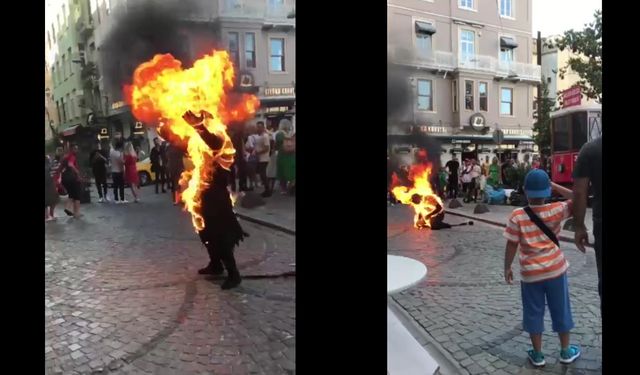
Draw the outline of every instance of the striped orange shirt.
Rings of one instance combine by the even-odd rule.
[[[517,242],[520,246],[519,258],[522,280],[526,282],[535,282],[555,278],[566,272],[569,264],[560,248],[543,233],[529,217],[523,208],[517,208],[512,212],[504,232],[504,236],[508,241]],[[562,221],[572,216],[572,200],[559,202],[537,206],[531,206],[532,209],[551,230],[558,236],[562,228]]]

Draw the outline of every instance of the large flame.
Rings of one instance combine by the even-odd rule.
[[[201,211],[201,194],[211,183],[215,164],[229,170],[234,161],[235,150],[227,133],[227,123],[249,119],[254,115],[259,105],[259,101],[255,95],[231,93],[234,83],[234,68],[227,51],[213,51],[210,55],[206,55],[195,62],[192,68],[182,69],[182,63],[169,54],[159,54],[138,66],[134,72],[133,83],[124,87],[126,101],[131,105],[133,115],[139,120],[149,125],[159,126],[160,130],[186,141],[188,156],[194,168],[182,173],[180,184],[186,187],[181,196],[186,208],[191,214],[194,227],[198,231],[204,229],[204,222]],[[190,110],[196,113],[205,110],[213,115],[213,119],[206,120],[205,125],[210,132],[224,139],[223,149],[214,152],[204,143],[193,127],[182,119],[183,114]]]
[[[399,177],[394,172],[392,183],[392,192],[396,199],[404,204],[411,205],[415,211],[414,220],[414,226],[417,228],[430,228],[431,224],[430,219],[434,217],[441,212],[444,206],[442,200],[433,189],[430,182],[430,177],[432,173],[432,164],[426,160],[426,153],[420,151],[423,154],[422,161],[411,166],[408,175],[408,181],[401,181]],[[408,186],[402,185],[407,184]]]

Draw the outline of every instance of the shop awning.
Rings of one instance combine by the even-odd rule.
[[[70,136],[76,134],[77,131],[79,127],[79,125],[77,125],[64,129],[61,134],[62,134],[63,137]]]
[[[436,33],[436,29],[434,25],[430,23],[417,21],[415,23],[415,29],[416,33],[420,34],[424,34],[431,35]]]
[[[293,105],[295,102],[296,96],[278,96],[276,97],[259,97],[261,107],[269,107],[286,106]]]
[[[515,39],[510,37],[501,37],[500,40],[500,46],[503,48],[508,48],[513,49],[518,47],[518,45]]]

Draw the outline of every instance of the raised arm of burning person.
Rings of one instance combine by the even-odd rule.
[[[202,139],[212,150],[217,151],[223,147],[224,143],[224,139],[216,135],[209,132],[205,126],[204,122],[206,118],[214,118],[208,111],[201,110],[199,116],[190,111],[185,112],[183,119],[195,129],[198,133]]]

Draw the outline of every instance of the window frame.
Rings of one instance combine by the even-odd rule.
[[[500,0],[498,5],[499,9],[499,14],[501,18],[509,19],[511,20],[515,20],[515,5],[516,1],[511,0]],[[507,2],[508,1],[510,2],[510,15],[503,15],[503,10],[502,6],[503,2]]]
[[[461,9],[469,11],[473,11],[475,12],[477,11],[475,7],[476,5],[476,4],[474,0],[458,0],[458,8]],[[470,7],[465,4],[463,6],[463,2],[467,3],[468,2],[472,3]]]
[[[478,84],[478,111],[481,112],[489,112],[489,82],[487,81],[479,81]],[[482,96],[480,88],[484,84],[486,88],[485,93],[485,104],[486,108],[484,110],[482,107]]]
[[[420,56],[420,52],[418,48],[418,40],[419,35],[423,35],[425,34],[420,34],[415,31],[416,23],[417,22],[427,23],[435,27],[437,23],[432,19],[428,19],[413,17],[411,18],[412,22],[413,42],[414,51],[416,51],[416,54]],[[425,57],[433,57],[435,49],[434,48],[434,40],[433,35],[428,35],[430,39],[430,49]]]
[[[436,113],[435,104],[435,100],[434,95],[435,91],[434,87],[435,83],[435,80],[431,78],[416,78],[416,110],[420,112],[432,113]],[[430,83],[429,88],[430,86],[430,92],[426,95],[420,95],[420,81],[425,81]],[[431,108],[424,109],[420,108],[420,97],[426,97],[430,98],[429,103]]]
[[[464,81],[464,99],[465,103],[464,107],[464,111],[475,112],[476,105],[475,100],[476,80],[466,79]],[[468,81],[472,83],[471,96],[471,100],[472,108],[470,109],[467,108],[467,85]]]
[[[458,81],[459,80],[455,79],[452,82],[452,110],[455,114],[459,112],[459,90]]]
[[[467,28],[459,28],[458,47],[458,57],[461,61],[466,62],[468,62],[468,60],[463,59],[463,39],[462,37],[465,32],[469,32],[473,34],[473,53],[472,57],[475,57],[477,54],[477,34],[475,30]],[[468,41],[464,41],[467,42],[468,44]]]
[[[243,45],[244,57],[245,68],[250,69],[257,69],[257,52],[256,33],[254,32],[245,32],[243,36],[244,36],[244,41]],[[247,48],[247,38],[250,34],[253,38],[253,50],[248,52]],[[247,57],[247,53],[248,53],[252,51],[252,56],[253,66],[249,66]]]
[[[269,73],[280,74],[287,74],[286,65],[286,38],[283,36],[269,36],[268,41],[269,39]],[[273,55],[272,42],[274,40],[282,40],[282,55]],[[272,58],[280,56],[281,62],[280,60],[282,70],[272,70]]]
[[[240,60],[240,33],[236,31],[228,31],[227,34],[227,47],[233,63],[237,66],[236,67],[240,66],[241,61]],[[235,37],[235,50],[234,52],[231,48],[231,36],[234,35]]]
[[[499,112],[498,112],[500,117],[508,117],[510,118],[515,117],[515,91],[514,87],[510,86],[500,86],[500,94],[498,98],[499,106]],[[510,108],[511,112],[510,114],[506,114],[502,112],[503,96],[502,97],[503,90],[510,90],[511,94],[511,103],[510,101],[511,106]]]

